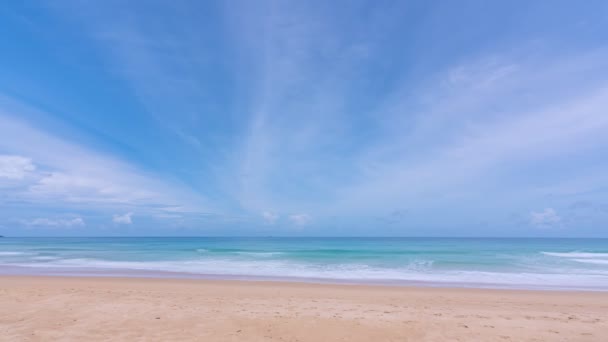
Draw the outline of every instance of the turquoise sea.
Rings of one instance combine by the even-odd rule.
[[[507,288],[608,290],[608,239],[572,239],[448,238],[213,238],[195,237],[171,238],[167,237],[125,238],[6,238],[0,238],[0,274],[14,274],[179,277],[359,283]]]

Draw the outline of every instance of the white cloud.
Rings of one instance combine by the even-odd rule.
[[[142,212],[156,212],[167,207],[179,207],[190,212],[208,213],[208,202],[199,194],[172,181],[168,181],[147,173],[122,160],[60,138],[18,119],[20,115],[26,118],[28,113],[37,111],[0,95],[0,150],[12,153],[0,156],[0,181],[4,178],[11,181],[11,188],[0,193],[0,202],[9,201],[56,208],[92,208],[96,210],[130,207]]]
[[[33,172],[36,168],[31,159],[22,156],[14,155],[0,155],[0,178],[6,178],[10,179],[19,180],[23,179],[29,172]]]
[[[57,227],[64,227],[66,228],[78,226],[84,226],[85,222],[82,218],[78,217],[77,218],[65,219],[40,218],[29,220],[20,220],[21,223],[27,226],[36,226]]]
[[[227,150],[228,162],[218,157],[213,172],[225,175],[224,195],[266,222],[276,222],[275,214],[262,212],[268,208],[284,213],[305,211],[317,217],[324,215],[381,212],[395,205],[429,207],[430,201],[465,192],[483,194],[488,184],[503,195],[520,185],[527,189],[512,196],[527,197],[534,186],[564,188],[557,183],[579,179],[587,189],[606,183],[579,176],[582,168],[553,168],[542,183],[520,179],[533,176],[534,172],[512,172],[516,169],[533,169],[551,160],[584,153],[588,147],[606,146],[608,91],[605,84],[606,50],[579,56],[542,51],[496,51],[491,55],[464,58],[466,65],[453,65],[418,79],[408,66],[396,69],[378,95],[359,97],[364,86],[378,87],[365,81],[375,68],[363,59],[387,52],[380,43],[391,20],[402,20],[395,12],[370,16],[369,25],[355,35],[343,31],[325,8],[306,3],[296,7],[270,3],[230,7],[226,14],[229,36],[223,38],[232,44],[239,57],[234,65],[241,87],[234,88],[239,121],[249,122],[246,134],[238,135],[235,151]],[[209,86],[200,80],[202,61],[213,61],[214,55],[199,49],[196,21],[178,20],[179,7],[164,8],[162,14],[180,24],[160,28],[144,14],[131,18],[133,6],[88,5],[79,7],[58,5],[67,14],[77,16],[108,56],[111,67],[125,78],[137,99],[157,118],[192,146],[203,147],[186,120],[178,121],[199,112]],[[30,188],[30,197],[81,203],[132,205],[180,205],[183,195],[122,164],[117,168],[105,159],[98,162],[71,156],[61,163],[53,161],[53,170]],[[308,223],[309,215],[295,214],[287,218],[298,225]],[[24,153],[38,163],[48,156]],[[82,164],[92,164],[92,173],[82,169]],[[107,25],[107,17],[117,15],[112,25]],[[72,150],[65,153],[49,154],[73,156]],[[582,187],[573,183],[573,193]],[[222,153],[232,145],[222,145]],[[187,113],[178,118],[175,113]]]
[[[119,224],[132,224],[132,217],[133,213],[131,212],[129,212],[122,215],[120,215],[118,214],[113,216],[113,222]]]
[[[316,216],[341,214],[379,212],[398,203],[410,206],[427,205],[424,195],[434,193],[433,199],[459,192],[478,192],[485,184],[518,184],[519,175],[511,170],[552,161],[569,153],[583,153],[587,147],[606,145],[608,91],[603,71],[608,65],[607,51],[594,51],[576,56],[542,56],[551,58],[532,60],[525,51],[480,56],[463,65],[453,65],[413,84],[405,77],[376,102],[367,112],[348,107],[344,99],[357,103],[356,94],[348,93],[348,82],[353,75],[340,70],[341,81],[333,78],[339,72],[326,70],[326,65],[307,55],[316,44],[322,44],[313,25],[299,25],[301,20],[316,13],[304,10],[295,13],[280,7],[274,11],[282,16],[268,23],[265,44],[257,45],[247,25],[257,25],[257,17],[241,14],[246,20],[236,21],[236,31],[244,42],[243,53],[251,55],[251,60],[261,77],[256,80],[249,112],[251,116],[248,133],[237,156],[239,166],[231,179],[239,179],[240,188],[233,194],[245,209],[255,212],[271,207],[281,212],[306,211]],[[348,51],[349,45],[338,37],[326,21],[315,20],[332,43],[327,48],[342,65],[352,67],[360,62],[355,56],[340,55],[339,51]],[[371,135],[362,137],[359,130],[368,123]],[[279,184],[295,184],[284,192],[274,190]],[[293,22],[287,29],[280,26],[281,19]],[[288,96],[293,92],[307,96]],[[248,49],[254,46],[260,47],[255,52]]]
[[[295,224],[301,226],[308,224],[311,220],[311,218],[309,215],[305,214],[293,214],[289,216],[289,220]]]
[[[553,208],[547,208],[542,211],[538,212],[530,212],[530,223],[535,226],[539,228],[547,228],[555,226],[560,224],[562,220],[561,218]]]
[[[518,186],[519,174],[510,173],[511,169],[535,167],[557,160],[566,155],[590,153],[601,146],[608,146],[608,140],[603,132],[608,131],[608,115],[604,114],[608,103],[608,84],[591,76],[592,70],[601,69],[607,59],[594,56],[544,65],[524,65],[505,67],[493,64],[460,77],[447,76],[448,83],[465,82],[459,87],[428,89],[428,109],[402,116],[407,102],[392,102],[388,111],[396,113],[388,122],[395,127],[388,130],[384,140],[376,141],[367,152],[360,154],[353,170],[359,176],[357,180],[338,189],[336,205],[331,209],[349,211],[358,208],[382,210],[388,204],[398,202],[413,206],[422,203],[424,195],[435,199],[444,197],[446,193],[475,192],[487,185],[511,182],[512,187],[500,191],[506,192]],[[592,80],[582,89],[570,85],[579,83],[572,81],[554,83],[555,79],[568,79],[588,75]],[[519,95],[519,89],[525,89],[530,94],[562,94],[563,96],[538,96],[532,102],[528,96]],[[405,135],[399,119],[404,117],[412,129]],[[545,179],[559,174],[559,169],[554,168],[545,172]],[[571,174],[557,178],[561,183],[575,178]],[[517,196],[535,196],[529,192],[519,191]],[[504,99],[519,97],[522,101],[509,101]],[[574,172],[585,172],[583,167]],[[596,182],[593,186],[597,188],[601,183]],[[527,184],[526,190],[533,189]]]
[[[278,214],[266,211],[262,213],[262,216],[264,220],[267,224],[275,224],[280,217]]]

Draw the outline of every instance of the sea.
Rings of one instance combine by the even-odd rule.
[[[321,283],[369,284],[418,286],[608,291],[608,239],[482,238],[363,238],[195,237],[150,237],[20,238],[0,237],[0,274],[75,276],[100,276],[267,280],[291,281]]]

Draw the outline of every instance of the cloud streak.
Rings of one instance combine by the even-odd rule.
[[[11,155],[3,155],[1,159],[2,167],[2,176],[12,181],[10,189],[5,189],[0,197],[0,201],[9,202],[19,201],[45,207],[65,207],[85,209],[109,209],[116,206],[138,208],[150,212],[158,212],[169,207],[183,207],[195,212],[208,212],[204,198],[183,188],[180,184],[163,182],[154,177],[121,160],[87,148],[47,133],[15,117],[29,110],[21,105],[16,105],[5,98],[0,104],[0,135],[4,136],[0,143],[0,150],[10,151]]]
[[[587,31],[568,26],[568,30],[548,25],[541,31],[516,5],[511,9],[527,34],[481,20],[475,30],[475,45],[470,42],[472,26],[453,33],[454,20],[479,21],[475,11],[459,12],[458,5],[425,5],[356,1],[348,4],[270,1],[223,3],[136,4],[116,1],[98,2],[65,1],[46,4],[53,15],[74,32],[54,45],[85,46],[98,55],[86,65],[114,81],[121,92],[101,100],[118,104],[108,121],[123,120],[130,123],[154,122],[159,131],[128,140],[132,134],[122,126],[106,132],[119,136],[113,150],[91,141],[78,141],[81,132],[48,127],[30,118],[53,117],[56,113],[29,114],[38,111],[0,97],[0,189],[0,203],[101,210],[106,219],[115,213],[134,212],[139,216],[179,221],[197,217],[197,224],[212,217],[224,224],[248,223],[251,229],[296,225],[310,228],[342,222],[362,225],[397,208],[408,208],[408,213],[375,220],[396,230],[413,222],[425,227],[450,222],[489,222],[509,211],[522,218],[537,212],[538,221],[550,220],[550,215],[535,210],[546,207],[567,216],[563,210],[572,200],[605,198],[606,165],[602,153],[607,149],[608,109],[608,50],[597,42],[574,47],[563,33],[572,31],[583,37]],[[115,214],[113,219],[126,224],[126,216]]]
[[[538,212],[530,212],[530,223],[534,226],[538,228],[548,228],[560,225],[562,220],[561,218],[553,208],[546,208],[545,210]]]
[[[9,155],[0,155],[0,178],[3,178],[11,180],[20,180],[26,177],[27,174],[34,171],[36,167],[35,166],[30,159],[21,156]]]
[[[311,218],[309,215],[305,214],[293,214],[289,216],[289,220],[296,225],[301,226],[303,226],[308,224],[311,222]]]
[[[133,213],[131,212],[126,213],[121,215],[119,214],[114,215],[112,220],[113,220],[114,223],[119,224],[132,224],[132,217]]]
[[[20,222],[24,225],[31,227],[49,227],[64,228],[81,227],[85,226],[85,221],[79,217],[75,217],[77,218],[65,219],[39,218],[28,220],[21,220]]]
[[[276,223],[280,218],[280,217],[278,214],[266,211],[262,213],[262,217],[266,224],[271,224],[271,225]]]

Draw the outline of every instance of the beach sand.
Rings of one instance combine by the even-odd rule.
[[[160,341],[181,340],[212,341],[517,341],[608,341],[608,293],[429,288],[265,282],[224,281],[172,279],[39,277],[1,276],[0,281],[0,341]]]

